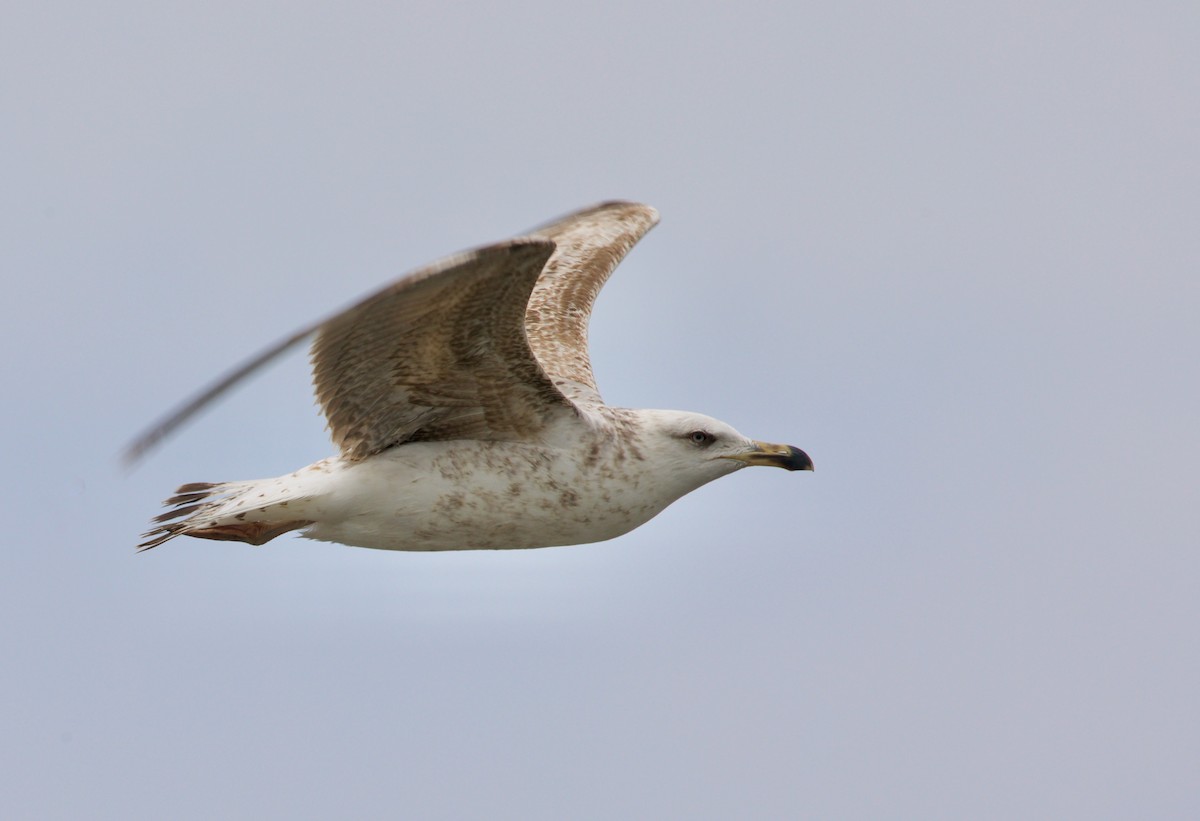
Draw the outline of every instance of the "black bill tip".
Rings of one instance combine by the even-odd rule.
[[[790,471],[814,471],[814,467],[812,459],[802,450],[793,446],[787,446],[788,452],[787,456],[781,461],[781,466]]]

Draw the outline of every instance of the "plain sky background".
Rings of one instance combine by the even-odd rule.
[[[595,818],[1194,818],[1200,816],[1200,276],[1200,8],[1193,2],[838,3],[42,3],[6,3],[0,37],[3,430],[0,720],[0,815],[6,818]],[[144,424],[261,346],[420,265],[609,197],[644,200],[664,216],[608,284],[591,327],[595,372],[609,404],[702,410],[756,437],[806,448],[818,472],[747,471],[699,490],[636,532],[605,544],[533,551],[421,555],[346,548],[285,536],[264,547],[183,539],[141,556],[132,547],[162,498],[181,482],[276,476],[331,453],[311,396],[305,357],[298,353],[242,389],[126,475],[115,456]]]

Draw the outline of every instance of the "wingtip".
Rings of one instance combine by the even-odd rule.
[[[552,235],[557,231],[570,226],[586,222],[589,218],[604,214],[612,216],[619,213],[622,217],[641,224],[640,230],[637,232],[639,237],[659,222],[659,212],[651,206],[635,201],[614,199],[600,202],[568,213],[530,229],[526,234],[531,236]]]
[[[144,435],[125,446],[118,455],[118,460],[121,466],[127,473],[133,471],[146,455],[162,437],[157,435]]]
[[[647,204],[631,200],[623,200],[615,199],[602,202],[585,211],[594,213],[606,211],[624,211],[641,215],[651,226],[657,224],[661,218],[657,209]]]

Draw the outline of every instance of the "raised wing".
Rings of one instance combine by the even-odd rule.
[[[339,314],[298,331],[218,380],[137,438],[124,452],[127,463],[133,462],[227,390],[314,333],[313,356],[315,389],[328,419],[332,437],[346,455],[355,460],[404,441],[457,438],[504,440],[523,438],[535,433],[555,413],[576,413],[567,399],[556,389],[531,352],[524,331],[524,317],[530,294],[555,246],[543,238],[519,238],[454,256],[415,272]]]
[[[585,406],[602,405],[591,367],[588,351],[587,329],[595,299],[617,265],[646,232],[658,222],[658,212],[651,207],[633,202],[608,202],[569,215],[531,231],[530,236],[551,240],[556,247],[530,297],[525,319],[528,342],[542,368],[568,398]]]
[[[538,238],[519,238],[454,258],[400,281],[321,325],[314,340],[312,355],[317,396],[327,416],[334,441],[348,458],[359,459],[406,441],[448,439],[513,440],[532,438],[555,413],[576,413],[572,405],[555,386],[534,357],[524,334],[524,316],[531,292],[555,246],[551,241]]]
[[[601,404],[587,351],[587,326],[596,296],[621,259],[659,219],[655,209],[635,203],[610,202],[580,211],[533,230],[528,236],[457,255],[411,274],[343,312],[299,330],[218,380],[137,438],[124,453],[131,464],[227,390],[313,334],[314,382],[335,442],[349,458],[358,459],[405,441],[462,438],[505,440],[528,438],[557,413],[574,413],[572,401],[589,408]]]

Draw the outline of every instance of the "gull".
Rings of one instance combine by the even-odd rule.
[[[722,421],[694,412],[610,407],[600,398],[588,356],[587,329],[593,304],[603,284],[637,241],[659,221],[655,208],[618,200],[583,209],[517,237],[452,256],[407,275],[350,308],[296,332],[221,379],[136,439],[125,454],[133,462],[233,385],[311,335],[315,392],[339,453],[284,476],[259,480],[184,484],[165,503],[170,509],[156,518],[138,549],[151,549],[180,535],[261,545],[292,530],[307,538],[369,548],[411,551],[530,548],[599,542],[633,531],[690,491],[747,466],[773,466],[793,471],[814,469],[810,456],[796,447],[752,440]]]

